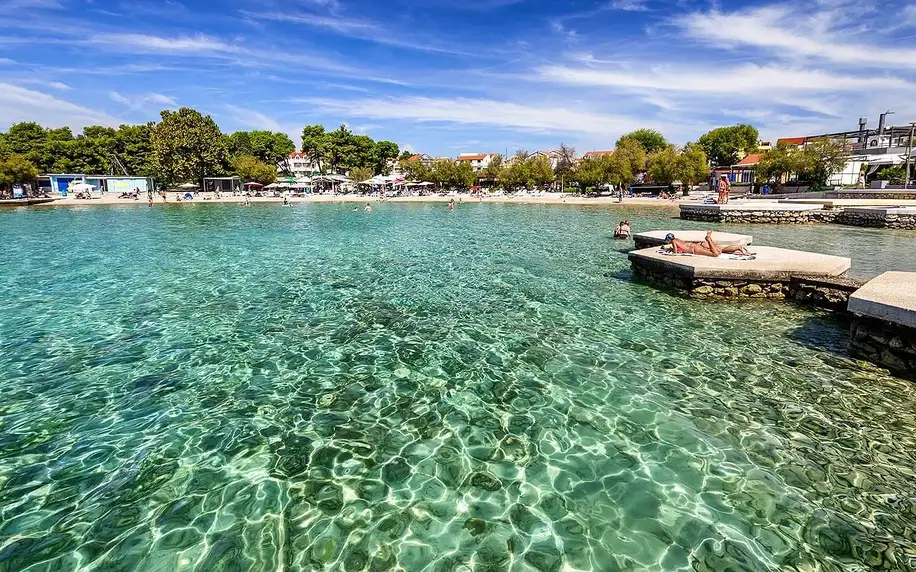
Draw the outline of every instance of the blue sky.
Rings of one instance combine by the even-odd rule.
[[[856,128],[857,117],[868,116],[873,127],[878,113],[890,108],[898,125],[916,119],[916,6],[867,0],[748,1],[624,0],[234,0],[223,2],[195,0],[0,0],[0,130],[17,121],[34,120],[50,126],[131,123],[156,119],[160,109],[189,105],[213,116],[225,132],[257,128],[287,131],[298,145],[302,125],[320,122],[331,128],[345,122],[352,130],[433,155],[552,148],[563,142],[584,150],[610,148],[621,133],[640,127],[656,127],[677,143],[693,140],[711,127],[747,121],[757,126],[766,139]]]

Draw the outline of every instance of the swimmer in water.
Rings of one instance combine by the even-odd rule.
[[[453,199],[451,199],[448,204],[448,208],[451,210],[454,210],[455,208],[455,200]]]
[[[372,212],[372,208],[370,203],[368,202],[367,201],[365,208],[364,207],[365,212]]]

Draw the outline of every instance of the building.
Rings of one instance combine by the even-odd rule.
[[[481,154],[473,153],[462,153],[457,158],[457,162],[469,162],[471,165],[475,173],[478,173],[489,166],[496,154],[488,153]]]
[[[302,152],[294,152],[289,155],[287,163],[291,173],[295,178],[309,177],[320,173],[320,167],[317,161],[313,160],[310,156]],[[280,165],[281,169],[286,168],[286,165]]]
[[[427,154],[423,153],[419,153],[411,156],[406,160],[409,162],[418,162],[422,163],[427,164],[434,162],[433,158]]]
[[[149,191],[155,191],[155,185],[153,179],[148,177],[116,176],[73,174],[48,174],[39,177],[38,182],[40,192],[59,193],[62,197],[67,195],[70,184],[81,183],[90,185],[95,189],[94,193],[115,193],[119,195],[123,193],[130,193],[138,190],[140,194],[145,194]]]

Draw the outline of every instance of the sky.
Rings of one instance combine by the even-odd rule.
[[[0,0],[0,130],[26,119],[50,126],[116,125],[156,120],[160,110],[190,106],[214,117],[223,131],[262,129],[287,132],[299,145],[303,125],[320,123],[331,129],[343,123],[355,132],[397,142],[402,148],[435,156],[455,156],[462,152],[508,152],[556,148],[561,142],[583,151],[612,148],[620,134],[641,127],[656,128],[677,144],[696,139],[710,128],[744,122],[757,126],[764,140],[856,129],[859,116],[876,126],[878,113],[893,109],[892,124],[916,120],[916,5],[875,0],[811,0],[783,2],[732,0],[313,0]]]

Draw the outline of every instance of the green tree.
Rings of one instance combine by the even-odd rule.
[[[154,176],[154,168],[152,160],[152,147],[151,140],[155,125],[154,121],[145,124],[133,125],[120,125],[117,130],[114,141],[114,152],[125,167],[129,174],[137,176]]]
[[[230,155],[234,156],[249,155],[256,157],[261,162],[278,166],[290,171],[287,162],[290,154],[296,150],[294,142],[284,133],[261,130],[241,131],[235,132],[228,136],[227,144]]]
[[[399,157],[399,161],[405,161],[412,157],[414,153],[412,153],[412,151],[404,149],[401,153]]]
[[[650,154],[647,161],[648,165],[648,172],[652,180],[659,184],[670,184],[677,181],[687,185],[692,185],[705,179],[708,172],[708,166],[705,155],[697,145],[688,145],[682,150],[678,150],[671,146]]]
[[[900,167],[886,166],[876,172],[876,178],[879,180],[886,180],[893,184],[904,184],[906,179],[906,169]]]
[[[505,167],[504,157],[500,154],[498,154],[491,158],[490,163],[480,172],[480,179],[493,182],[499,182],[502,178],[502,174]]]
[[[38,168],[23,155],[13,154],[0,162],[0,189],[10,189],[13,185],[31,183],[37,179],[40,173]]]
[[[355,167],[350,170],[349,176],[352,181],[357,182],[361,182],[372,178],[374,174],[373,169],[369,167]]]
[[[758,180],[773,182],[774,190],[777,190],[782,185],[783,177],[798,172],[802,169],[801,158],[796,147],[783,144],[777,144],[777,146],[762,154],[759,162],[755,167],[755,175]]]
[[[230,162],[225,140],[216,123],[210,116],[204,116],[194,109],[183,107],[176,111],[165,110],[161,112],[162,121],[154,128],[151,139],[152,149],[152,163],[158,180],[167,185],[171,185],[184,181],[199,181],[204,177],[224,174]]]
[[[608,156],[610,160],[609,165],[613,165],[616,173],[614,178],[627,183],[631,182],[635,179],[635,175],[646,169],[647,154],[641,143],[631,138],[625,138],[619,141],[615,149],[614,153]]]
[[[825,139],[809,141],[800,149],[800,170],[806,181],[812,184],[814,188],[822,188],[826,186],[831,176],[842,170],[848,161],[850,153],[845,141]]]
[[[679,171],[678,175],[681,182],[688,185],[695,185],[703,181],[707,178],[709,171],[709,166],[707,157],[701,146],[695,143],[687,143],[679,156]]]
[[[738,125],[716,128],[701,136],[698,143],[704,151],[708,159],[716,166],[730,166],[737,163],[741,153],[751,153],[757,149],[759,137],[758,129],[750,125],[740,124]]]
[[[323,125],[308,125],[303,128],[301,151],[306,154],[316,162],[322,175],[326,172],[326,164],[328,160],[328,152],[329,140],[328,135]]]
[[[477,174],[470,163],[466,161],[462,161],[456,163],[453,173],[453,178],[451,181],[452,187],[468,188],[474,185],[477,179]]]
[[[430,181],[431,177],[431,169],[429,165],[420,161],[411,161],[403,160],[399,163],[399,167],[406,179],[414,181]]]
[[[654,183],[665,185],[670,184],[678,179],[678,173],[679,155],[673,147],[667,147],[649,154],[648,159],[648,173]]]
[[[541,154],[536,154],[528,158],[526,168],[526,173],[527,177],[526,184],[527,188],[534,188],[541,187],[554,181],[554,172],[551,166],[550,161],[547,157]]]
[[[375,169],[376,174],[382,174],[386,175],[390,174],[390,162],[398,157],[399,148],[396,143],[385,140],[376,142],[375,157],[376,160]]]
[[[264,162],[252,155],[241,155],[233,158],[233,167],[236,173],[246,182],[256,182],[265,185],[271,184],[276,180],[277,174],[277,170],[276,166]]]
[[[663,135],[657,130],[643,128],[623,135],[617,141],[616,145],[618,148],[623,140],[631,140],[637,142],[647,154],[660,151],[670,146],[670,145]]]

